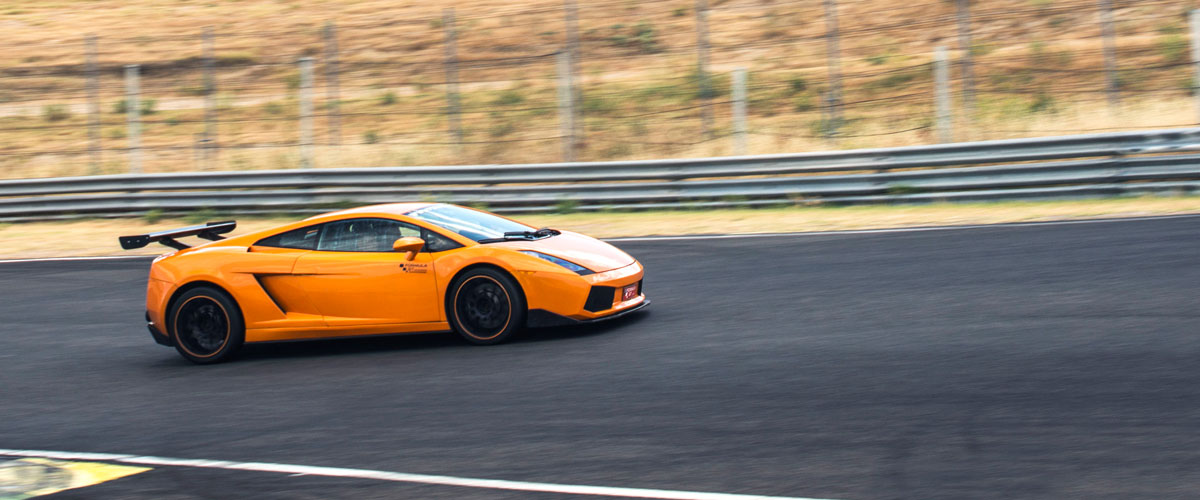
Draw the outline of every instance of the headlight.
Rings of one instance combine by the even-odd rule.
[[[523,250],[519,252],[529,255],[551,262],[574,272],[582,276],[594,274],[594,272],[584,267],[569,261],[549,255],[533,251]]]

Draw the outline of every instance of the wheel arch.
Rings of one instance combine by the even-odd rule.
[[[452,306],[450,303],[452,296],[452,290],[462,276],[473,270],[483,268],[491,269],[501,273],[509,277],[516,286],[525,304],[525,308],[528,309],[528,297],[521,282],[514,272],[497,264],[489,262],[478,262],[465,266],[459,270],[452,276],[447,285],[443,294],[443,313],[448,319]]]
[[[452,276],[447,285],[447,295],[448,297],[450,288],[457,283],[458,279],[470,271],[481,268],[488,268],[502,273],[511,278],[516,285],[524,297],[525,293],[523,286],[514,272],[498,264],[490,262],[478,262],[467,265],[460,269]]]
[[[233,294],[226,288],[214,282],[202,279],[198,279],[184,284],[178,287],[171,295],[166,304],[163,314],[164,328],[169,336],[170,334],[171,312],[179,298],[189,291],[198,288],[205,287],[214,288],[227,295],[237,309],[237,313],[244,317],[244,313],[241,309],[241,305]]]

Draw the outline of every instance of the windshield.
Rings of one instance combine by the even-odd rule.
[[[506,232],[517,232],[530,231],[535,228],[490,214],[452,205],[438,204],[410,212],[405,215],[440,226],[477,242],[481,240],[503,238]]]

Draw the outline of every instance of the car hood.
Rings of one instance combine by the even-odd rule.
[[[517,250],[531,250],[561,258],[583,266],[598,273],[627,266],[635,262],[633,258],[621,250],[610,244],[588,236],[568,231],[562,231],[560,235],[529,241],[512,241],[492,243],[488,246],[500,246]]]

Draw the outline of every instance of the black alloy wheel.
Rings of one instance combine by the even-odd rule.
[[[461,276],[455,283],[449,296],[448,315],[455,330],[466,340],[471,343],[485,345],[500,343],[507,340],[522,328],[526,313],[524,296],[511,277],[499,271],[488,268],[477,268]]]
[[[169,325],[177,351],[187,360],[201,364],[215,363],[227,360],[239,350],[244,340],[244,323],[239,309],[230,297],[222,291],[211,287],[199,287],[189,290],[175,300],[170,316]]]

